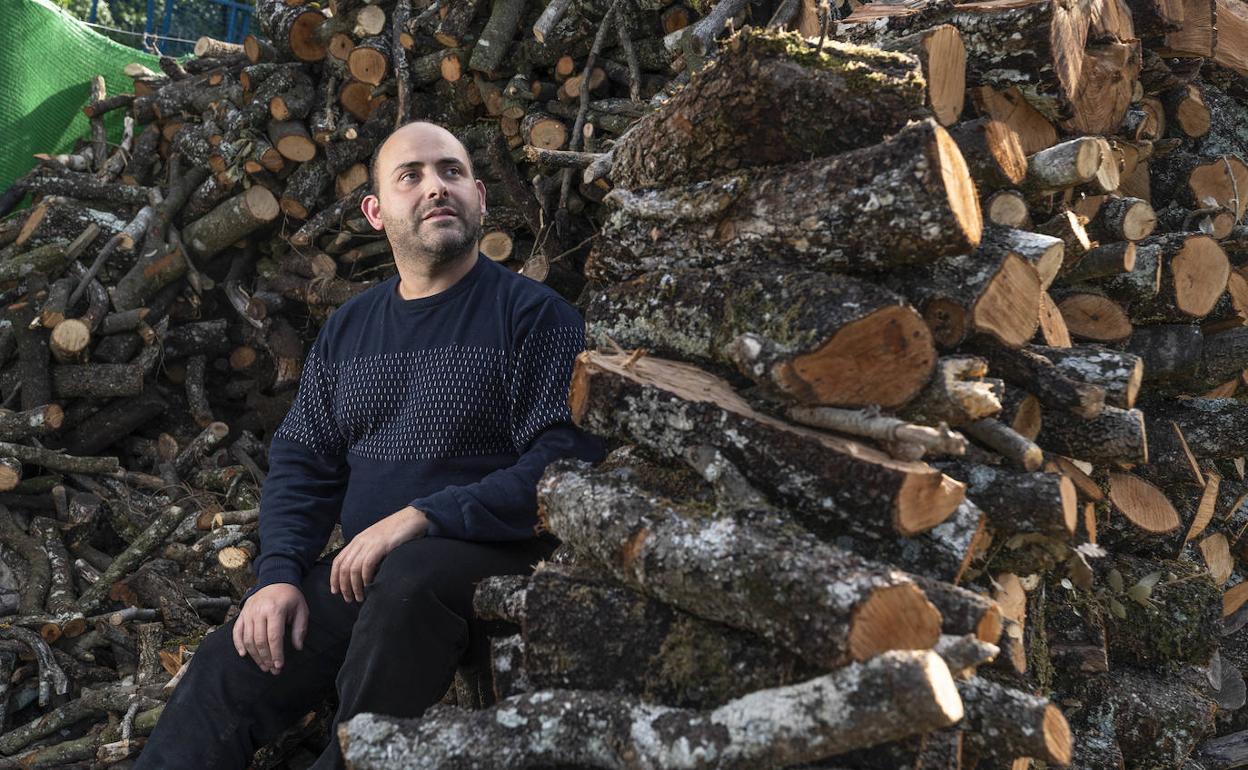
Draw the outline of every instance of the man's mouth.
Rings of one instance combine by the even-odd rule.
[[[434,221],[445,218],[454,218],[456,214],[455,210],[449,207],[438,207],[426,213],[422,219],[424,221]]]

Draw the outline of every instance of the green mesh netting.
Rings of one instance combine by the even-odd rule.
[[[156,71],[158,58],[108,39],[45,0],[0,0],[0,19],[10,44],[0,46],[0,192],[34,165],[33,154],[38,152],[57,153],[68,151],[76,138],[89,136],[89,122],[81,110],[89,94],[91,78],[98,74],[104,77],[109,95],[132,92],[132,80],[123,74],[124,66],[135,61]],[[111,113],[106,120],[111,141],[119,140],[124,109]]]

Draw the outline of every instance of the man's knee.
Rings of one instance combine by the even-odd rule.
[[[445,570],[439,569],[442,554],[440,541],[421,538],[401,544],[385,557],[366,593],[366,602],[375,605],[383,605],[395,611],[401,611],[414,605],[434,600],[445,601],[449,581]]]

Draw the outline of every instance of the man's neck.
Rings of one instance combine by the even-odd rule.
[[[401,298],[405,300],[418,299],[433,296],[449,289],[470,272],[477,262],[477,251],[475,247],[459,258],[451,262],[436,266],[419,258],[396,260],[396,266],[400,275],[398,290]]]

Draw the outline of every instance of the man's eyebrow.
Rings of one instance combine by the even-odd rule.
[[[397,166],[392,173],[398,173],[405,170],[423,168],[425,163],[413,160],[402,163]],[[454,157],[445,157],[436,161],[436,165],[441,166],[457,165],[462,166],[464,165],[463,161]]]

